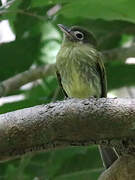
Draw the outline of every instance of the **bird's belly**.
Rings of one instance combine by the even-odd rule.
[[[82,98],[87,98],[92,96],[96,96],[96,94],[95,89],[91,88],[91,90],[89,87],[85,86],[84,87],[81,83],[80,86],[77,86],[73,85],[72,87],[72,85],[65,87],[65,90],[69,97]]]
[[[98,88],[94,85],[92,79],[91,81],[89,80],[88,82],[87,78],[83,77],[78,73],[77,72],[75,73],[71,72],[72,76],[70,76],[70,79],[68,79],[69,75],[67,78],[64,82],[62,82],[63,87],[69,97],[82,98],[87,98],[92,96],[99,97],[100,97],[101,91],[101,87]]]

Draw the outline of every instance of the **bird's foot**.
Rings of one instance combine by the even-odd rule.
[[[72,98],[70,97],[64,97],[64,100],[70,100]]]
[[[95,96],[91,96],[87,99],[94,99],[98,97]]]

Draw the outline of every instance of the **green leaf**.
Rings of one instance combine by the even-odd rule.
[[[35,99],[28,99],[22,100],[15,102],[7,103],[1,106],[0,107],[0,114],[1,114],[13,111],[20,109],[21,109],[34,106],[45,103],[45,101],[43,102],[44,101],[39,99],[33,98]]]
[[[10,77],[16,74],[24,71],[28,69],[37,58],[39,51],[40,38],[39,36],[35,36],[37,37],[28,38],[7,43],[4,43],[0,45],[0,81],[1,81]]]
[[[51,0],[44,0],[46,1],[42,0],[37,0],[39,1],[32,0],[31,2],[31,6],[34,7],[40,7],[48,5],[53,5],[55,3]]]
[[[31,4],[33,8],[34,7],[42,7],[48,5],[53,5],[58,4],[56,3],[62,4],[66,2],[68,2],[68,0],[37,0],[39,1],[32,0]]]
[[[115,0],[111,1],[105,0],[89,0],[81,1],[83,0],[78,0],[76,4],[76,1],[69,1],[59,12],[59,14],[63,14],[64,16],[72,18],[73,17],[81,17],[88,18],[97,19],[114,20],[124,20],[132,22],[135,22],[135,13],[134,9],[135,5],[135,1],[133,0]]]
[[[75,180],[88,179],[88,177],[94,180],[98,177],[102,170],[102,165],[98,150],[96,146],[92,146],[94,147],[73,147],[56,150],[45,152],[39,153],[35,155],[26,155],[20,159],[7,162],[6,162],[1,165],[0,163],[0,169],[1,177],[6,178],[6,180],[19,179],[20,177],[25,180],[34,179],[34,177],[38,177],[40,179],[59,180],[67,180],[71,178],[71,179]]]
[[[0,15],[0,20],[7,19],[14,21],[15,20],[18,9],[19,6],[22,1],[23,0],[16,1],[18,0],[13,0],[12,2],[11,0],[11,4],[9,0],[9,2],[10,4],[8,8],[7,9],[7,5],[5,5],[1,7],[0,8],[0,13],[1,17]]]
[[[134,86],[135,84],[135,78],[134,80],[135,74],[135,65],[128,64],[114,63],[108,63],[110,64],[106,64],[107,78],[108,86],[108,90],[116,89],[119,88],[127,86]]]
[[[101,169],[96,169],[95,171],[89,170],[86,171],[84,170],[80,172],[70,173],[69,174],[60,176],[54,179],[55,180],[82,180],[86,179],[91,180],[97,180],[102,171]]]
[[[52,179],[60,177],[58,176],[63,176],[74,173],[78,173],[83,171],[90,170],[98,168],[102,169],[102,164],[98,149],[97,150],[97,146],[92,146],[94,147],[81,147],[67,148],[59,150],[57,150],[54,152],[52,152],[52,156],[50,160],[46,165],[47,165],[46,170],[47,173],[51,180]],[[53,163],[53,167],[52,165]]]
[[[44,25],[46,22],[46,16],[45,12],[47,11],[49,7],[47,6],[48,7],[40,8],[36,8],[30,9],[30,7],[27,11],[27,8],[21,11],[23,13],[18,13],[16,17],[16,19],[13,23],[13,25],[12,25],[17,38],[20,38],[26,36],[34,36],[42,32],[43,30]]]

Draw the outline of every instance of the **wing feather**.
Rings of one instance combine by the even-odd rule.
[[[65,96],[65,97],[69,97],[68,96],[63,87],[61,81],[61,77],[59,71],[57,69],[56,73],[59,85],[61,87],[62,91]]]
[[[97,67],[99,74],[100,72],[101,84],[102,90],[101,97],[107,97],[107,84],[106,75],[105,68],[103,62],[102,57],[103,56],[99,55],[97,63]]]

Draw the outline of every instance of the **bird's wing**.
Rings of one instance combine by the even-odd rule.
[[[107,97],[107,85],[106,74],[103,62],[102,57],[103,56],[99,55],[97,61],[98,59],[97,64],[97,69],[100,74],[101,79],[101,83],[102,91],[101,97]]]
[[[68,96],[63,87],[61,81],[61,77],[59,71],[57,69],[56,73],[59,85],[62,89],[62,91],[65,96],[65,97],[69,97]]]

